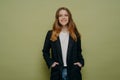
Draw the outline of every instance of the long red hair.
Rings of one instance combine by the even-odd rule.
[[[67,27],[71,37],[72,37],[73,40],[77,41],[77,37],[80,37],[80,35],[73,20],[72,17],[72,15],[68,8],[62,7],[60,8],[56,11],[55,20],[54,24],[53,25],[52,35],[50,40],[55,41],[57,40],[57,36],[58,37],[60,32],[62,28],[61,24],[60,24],[58,19],[59,17],[59,12],[62,10],[66,10],[68,14],[69,21],[67,25]]]

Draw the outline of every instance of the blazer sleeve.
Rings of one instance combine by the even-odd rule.
[[[77,39],[77,52],[78,62],[79,62],[82,64],[82,68],[84,65],[84,59],[82,55],[82,51],[81,44],[81,40],[79,36]]]
[[[43,51],[43,56],[48,67],[49,69],[50,67],[53,63],[54,61],[50,56],[51,43],[50,39],[52,31],[48,31],[46,36],[43,48],[42,53]]]

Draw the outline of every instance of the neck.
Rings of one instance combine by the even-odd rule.
[[[67,26],[63,26],[62,29],[63,32],[67,32],[68,30]]]

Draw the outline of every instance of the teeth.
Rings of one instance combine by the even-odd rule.
[[[62,20],[64,22],[67,20]]]

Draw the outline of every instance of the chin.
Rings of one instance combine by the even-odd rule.
[[[65,26],[68,25],[66,24],[68,23],[64,23],[60,25]]]

